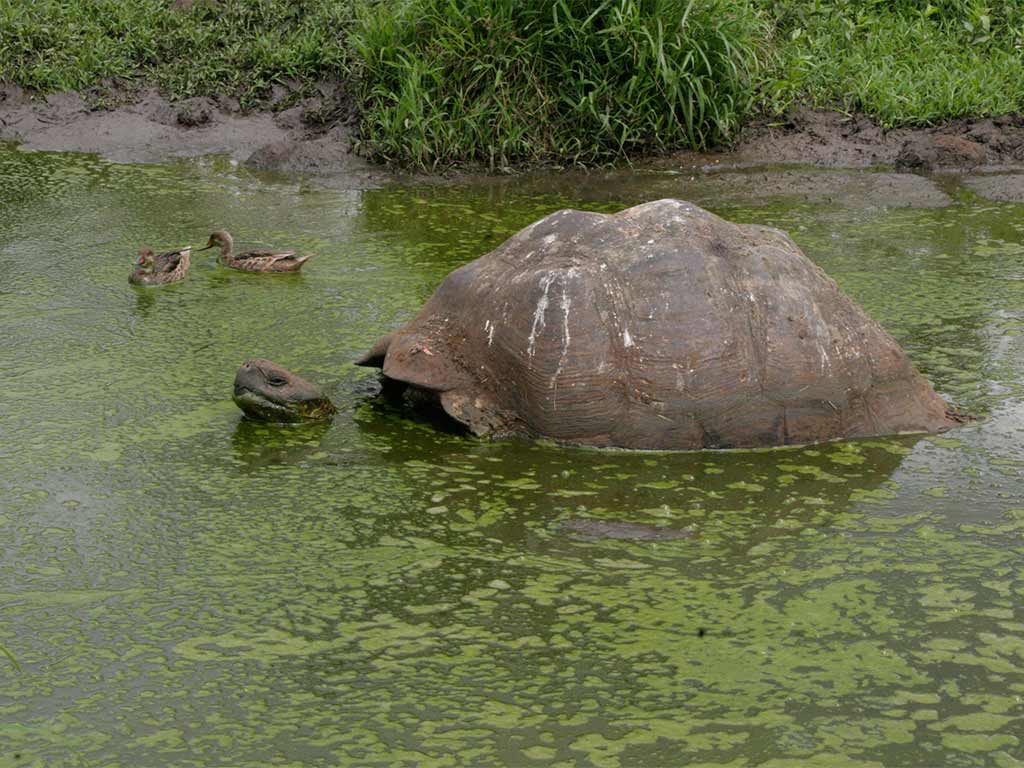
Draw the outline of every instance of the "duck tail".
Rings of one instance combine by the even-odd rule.
[[[302,256],[291,256],[281,261],[283,264],[287,265],[288,269],[293,270],[299,270],[313,255],[304,255]]]

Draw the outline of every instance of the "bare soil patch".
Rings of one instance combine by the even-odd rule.
[[[282,111],[241,112],[232,98],[195,98],[173,104],[152,88],[129,94],[118,94],[109,100],[110,108],[99,108],[80,93],[68,92],[44,97],[27,93],[16,86],[0,84],[0,140],[17,141],[24,150],[93,152],[116,162],[158,163],[179,158],[222,153],[256,169],[301,172],[321,172],[350,177],[360,186],[373,186],[391,176],[351,152],[351,132],[345,112],[337,109],[338,99],[330,90]]]
[[[774,199],[856,206],[935,207],[952,203],[936,179],[946,172],[972,173],[965,181],[978,194],[997,200],[1024,201],[1024,176],[1006,172],[1024,170],[1024,116],[956,120],[933,128],[885,130],[864,116],[809,109],[797,111],[787,121],[760,121],[750,126],[734,149],[711,153],[678,152],[639,163],[637,173],[590,171],[589,194],[596,200],[629,194],[633,198],[680,197],[700,204],[741,205]],[[352,152],[354,113],[341,84],[323,83],[314,95],[297,101],[287,87],[278,86],[267,110],[243,112],[230,97],[198,98],[172,103],[154,89],[106,91],[98,101],[96,95],[73,92],[39,96],[9,84],[0,84],[0,140],[17,141],[24,150],[93,152],[116,162],[159,162],[210,154],[226,154],[252,169],[323,174],[332,186],[373,187],[401,177],[368,161]],[[468,170],[434,179],[442,181],[477,179],[484,174]],[[550,192],[555,175],[548,171],[536,175],[538,188]],[[567,170],[560,175],[568,180],[583,171]],[[676,171],[672,176],[642,171]]]
[[[705,168],[710,165],[737,168],[775,164],[803,164],[826,168],[864,168],[883,165],[907,171],[962,170],[977,167],[1024,167],[1024,116],[1013,115],[991,118],[964,118],[933,127],[884,129],[868,117],[823,110],[804,109],[794,112],[788,119],[779,121],[761,120],[750,124],[734,149],[716,153],[676,153],[652,162],[653,167]]]
[[[1024,173],[992,173],[994,174],[976,175],[967,176],[964,180],[965,185],[979,195],[988,199],[1009,202],[1024,202]]]

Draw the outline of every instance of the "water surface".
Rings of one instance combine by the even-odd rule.
[[[302,179],[254,175],[218,161],[158,167],[114,165],[85,156],[0,152],[0,643],[16,657],[20,671],[0,656],[0,766],[406,765],[1021,765],[1024,727],[1024,452],[1024,245],[1024,206],[990,203],[957,189],[953,206],[922,209],[777,201],[754,207],[709,204],[733,220],[780,226],[898,339],[943,395],[982,420],[944,436],[867,440],[777,451],[664,454],[577,450],[526,442],[481,442],[376,400],[376,374],[349,364],[379,336],[412,316],[443,276],[540,216],[567,205],[606,212],[673,191],[674,177],[547,177],[494,184],[426,185],[341,193]],[[158,289],[132,289],[125,279],[138,246],[202,245],[209,230],[225,227],[249,243],[293,246],[317,254],[299,277],[229,272],[198,253],[186,282]],[[242,421],[229,396],[235,368],[253,355],[268,357],[321,384],[341,408],[332,425],[271,428]],[[693,537],[636,541],[575,535],[561,520],[595,518],[692,531]]]

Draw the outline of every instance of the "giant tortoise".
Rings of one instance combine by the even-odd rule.
[[[852,301],[783,231],[763,226],[735,224],[687,202],[665,198],[608,215],[563,209],[530,225],[487,254],[449,274],[413,320],[379,340],[357,363],[382,368],[385,377],[433,396],[448,414],[477,434],[538,436],[573,444],[645,449],[688,449],[778,446],[884,434],[941,431],[955,424],[955,417],[891,336]]]

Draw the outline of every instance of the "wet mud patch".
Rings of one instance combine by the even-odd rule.
[[[273,98],[263,108],[243,113],[234,99],[225,96],[199,97],[174,103],[152,88],[103,88],[46,95],[33,94],[9,83],[0,83],[0,140],[18,141],[26,150],[90,152],[118,162],[164,162],[175,158],[220,153],[258,169],[319,174],[340,177],[355,173],[367,188],[399,177],[350,151],[358,114],[343,82],[320,82],[313,95],[301,100],[284,85],[275,85]],[[642,160],[640,168],[703,174],[716,171],[789,165],[857,169],[888,165],[908,170],[983,167],[989,169],[1018,167],[1024,163],[1024,118],[1017,116],[957,120],[929,128],[884,129],[867,116],[801,108],[786,117],[753,121],[734,148],[711,152],[682,151]],[[786,198],[802,195],[807,202],[827,201],[828,197],[856,198],[821,186],[822,180],[799,177],[768,182],[765,197],[781,196],[787,182],[795,181],[799,188]],[[483,166],[465,165],[460,172],[433,176],[438,181],[488,176]],[[919,193],[887,189],[886,182],[877,182],[885,199],[914,197]],[[939,205],[931,193],[921,206]],[[762,199],[739,191],[740,199]]]
[[[1018,165],[1024,161],[1024,118],[1014,115],[985,118],[963,118],[928,128],[899,128],[887,130],[865,115],[800,108],[785,118],[775,118],[756,121],[747,127],[738,145],[731,151],[704,154],[683,152],[655,161],[658,167],[705,167],[716,164],[733,167],[796,163],[835,168],[864,168],[881,165],[897,165],[905,168],[968,167],[983,165],[990,167]]]
[[[0,85],[0,141],[17,141],[24,150],[90,152],[119,163],[160,163],[182,158],[222,153],[257,170],[324,173],[355,178],[358,188],[371,188],[393,177],[352,153],[348,111],[337,105],[341,97],[330,94],[312,97],[291,108],[278,112],[267,110],[242,112],[231,98],[196,98],[178,102],[170,101],[152,88],[107,95],[102,108],[87,94],[71,92],[43,96],[27,93],[15,85]]]
[[[908,130],[885,131],[873,121],[863,116],[848,116],[834,111],[798,110],[788,120],[757,123],[749,127],[730,160],[743,164],[756,164],[768,162],[799,162],[828,167],[865,167],[893,163],[901,147],[913,132]]]
[[[1001,173],[999,174],[972,175],[964,178],[964,184],[979,195],[991,200],[1010,202],[1024,202],[1024,173]]]

